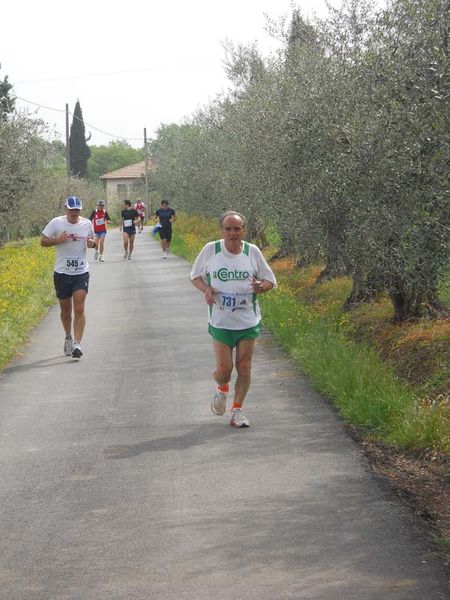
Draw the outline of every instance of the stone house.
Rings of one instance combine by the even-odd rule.
[[[120,208],[123,200],[128,199],[134,204],[137,197],[141,197],[145,203],[146,194],[145,185],[145,160],[107,173],[99,178],[106,183],[106,200],[109,210],[114,212]],[[154,168],[152,163],[149,159],[148,166],[147,181]]]

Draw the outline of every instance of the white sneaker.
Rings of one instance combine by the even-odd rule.
[[[132,258],[130,253],[128,256],[128,260],[131,260]]]
[[[71,335],[69,335],[69,336],[65,338],[63,350],[65,356],[70,356],[72,355],[73,345],[73,339]]]
[[[233,409],[231,415],[230,422],[230,426],[237,428],[246,428],[250,426],[248,418],[243,414],[242,413],[241,409]]]
[[[100,254],[99,261],[100,262],[104,262],[104,260],[102,256]]]
[[[98,251],[95,251],[93,256],[93,260],[96,261],[98,259],[99,255]]]
[[[221,390],[217,387],[216,391],[213,398],[211,402],[211,409],[214,414],[219,416],[224,414],[226,410],[227,393]]]
[[[83,354],[80,344],[78,342],[74,342],[73,346],[72,355],[73,358],[80,359]]]
[[[128,253],[126,251],[123,256],[123,258],[125,261],[128,257]]]

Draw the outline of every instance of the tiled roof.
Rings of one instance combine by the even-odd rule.
[[[100,179],[134,179],[139,178],[145,176],[145,161],[141,161],[132,165],[127,166],[120,169],[109,172],[101,176]],[[152,163],[149,159],[148,164],[149,172],[153,167]]]

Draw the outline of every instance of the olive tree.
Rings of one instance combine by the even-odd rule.
[[[21,229],[25,223],[17,216],[29,211],[26,205],[26,200],[29,196],[34,186],[34,175],[41,161],[42,146],[38,135],[43,131],[44,125],[41,121],[31,118],[24,114],[15,113],[0,123],[0,220],[1,224],[0,239],[4,240],[21,234]]]

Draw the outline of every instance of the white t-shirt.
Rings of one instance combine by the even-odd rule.
[[[55,272],[73,275],[85,273],[89,271],[89,265],[86,256],[86,239],[95,237],[92,222],[84,217],[79,217],[79,221],[75,224],[71,224],[65,215],[52,219],[45,227],[43,231],[43,235],[51,239],[58,237],[64,231],[71,236],[71,240],[56,245],[56,253]]]
[[[257,295],[252,292],[252,278],[271,281],[276,288],[277,283],[273,272],[258,247],[243,241],[243,251],[239,254],[233,254],[227,251],[223,240],[207,243],[197,257],[192,268],[190,276],[191,280],[200,277],[210,286],[216,290],[214,305],[208,307],[209,316],[208,321],[214,327],[233,330],[240,330],[253,327],[261,321],[261,315]]]

